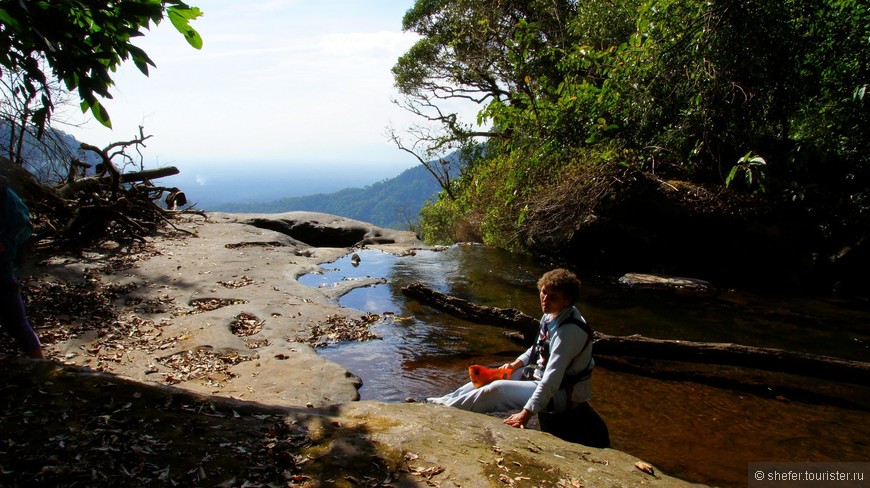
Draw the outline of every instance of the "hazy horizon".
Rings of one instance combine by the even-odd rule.
[[[284,165],[261,166],[253,163],[237,163],[236,170],[228,171],[225,166],[207,167],[186,167],[180,164],[174,166],[180,169],[180,174],[156,180],[159,186],[177,187],[185,193],[189,203],[195,203],[198,208],[207,210],[211,206],[229,203],[256,203],[273,201],[288,197],[296,197],[335,192],[348,188],[362,188],[384,180],[395,177],[411,167],[401,167],[391,164],[354,164],[288,163]],[[249,168],[258,168],[254,172]]]

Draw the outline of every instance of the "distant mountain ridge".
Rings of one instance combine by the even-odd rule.
[[[438,183],[422,164],[406,170],[394,178],[389,178],[362,188],[348,188],[334,192],[283,198],[269,202],[216,204],[207,210],[237,213],[278,213],[290,211],[314,211],[332,214],[363,221],[383,227],[403,230],[407,230],[418,218],[420,211],[428,200],[434,199],[441,189]]]
[[[57,129],[47,128],[42,140],[38,141],[30,132],[25,132],[21,146],[21,158],[24,162],[23,167],[29,171],[41,181],[53,184],[57,184],[65,179],[68,173],[70,159],[75,158],[92,166],[101,162],[99,156],[93,152],[81,149],[81,143],[73,136]],[[6,120],[0,120],[0,155],[12,160],[20,133],[20,129],[16,128],[14,138],[11,124]]]

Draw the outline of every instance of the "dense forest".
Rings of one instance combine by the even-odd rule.
[[[783,282],[823,282],[825,287],[856,281],[855,264],[866,264],[870,185],[868,105],[870,14],[865,3],[853,0],[659,0],[526,1],[418,0],[404,17],[403,27],[422,37],[392,68],[405,108],[441,125],[440,132],[419,130],[411,135],[422,159],[448,149],[461,150],[467,163],[461,177],[442,181],[441,197],[422,212],[422,232],[429,242],[476,240],[510,249],[570,257],[580,265],[605,272],[629,266],[729,280],[749,270],[743,281],[760,277]],[[465,124],[445,108],[454,100],[473,100],[481,106],[477,121]]]

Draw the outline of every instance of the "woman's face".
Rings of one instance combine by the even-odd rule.
[[[552,290],[545,284],[540,290],[540,300],[543,313],[551,314],[555,314],[571,304],[569,299],[564,296],[560,291],[553,289]]]

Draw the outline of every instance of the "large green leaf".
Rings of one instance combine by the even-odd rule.
[[[6,9],[0,9],[0,24],[7,26],[16,31],[20,30],[20,24],[17,19],[16,19],[9,14]]]
[[[155,65],[145,51],[133,45],[129,45],[127,48],[131,56],[134,63],[141,72],[147,76],[149,74],[149,70],[148,65],[155,66]]]
[[[89,110],[91,111],[93,117],[104,126],[108,128],[112,128],[112,126],[109,114],[99,101],[94,98],[90,102],[86,101],[82,101],[81,104],[82,112],[85,113]]]
[[[173,25],[185,38],[190,45],[197,49],[201,49],[203,44],[203,40],[197,31],[190,26],[190,21],[199,17],[203,14],[200,9],[196,7],[170,7],[168,10],[168,17]]]

